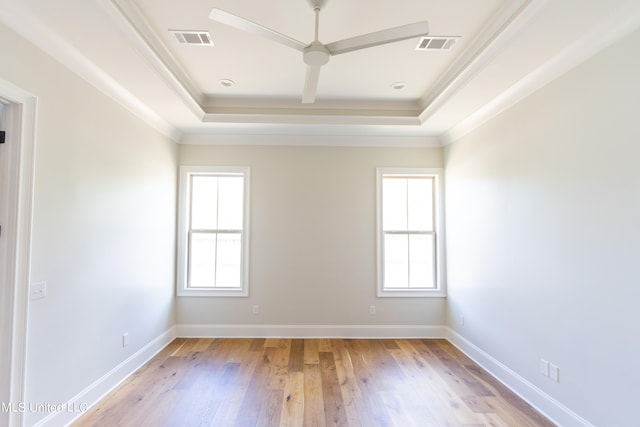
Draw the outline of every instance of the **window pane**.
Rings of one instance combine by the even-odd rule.
[[[218,229],[227,230],[238,230],[242,229],[243,213],[243,177],[237,176],[232,177],[218,177],[219,187],[218,202],[219,206],[218,219]]]
[[[434,252],[435,242],[434,235],[410,235],[409,240],[409,288],[435,288],[434,265]]]
[[[384,288],[404,288],[408,287],[409,277],[408,278],[409,264],[409,256],[408,235],[390,235],[388,234],[384,236]]]
[[[414,231],[433,231],[433,211],[432,207],[433,195],[433,178],[416,178],[408,180],[408,229]]]
[[[242,255],[241,246],[241,233],[222,233],[218,234],[217,255],[216,287],[237,288],[241,287],[241,259]]]
[[[189,255],[189,287],[215,287],[215,282],[216,270],[215,266],[216,254],[216,234],[210,233],[192,233],[191,237]]]
[[[218,178],[214,176],[192,176],[191,225],[192,229],[213,229],[217,228],[217,184]]]
[[[383,178],[383,207],[383,230],[407,230],[407,179],[397,178]]]

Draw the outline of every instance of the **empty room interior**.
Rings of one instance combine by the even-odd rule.
[[[467,358],[488,372],[486,379],[510,390],[552,423],[561,426],[638,427],[640,337],[636,313],[640,296],[640,3],[636,0],[398,0],[391,2],[320,0],[197,0],[156,2],[152,0],[0,0],[0,111],[3,135],[0,152],[1,403],[0,426],[64,426],[76,421],[153,357],[192,337],[222,346],[236,338],[249,345],[286,339],[286,346],[344,343],[343,354],[362,340],[385,343],[395,356],[408,342]],[[459,420],[445,425],[516,425],[511,421],[487,417]],[[368,425],[363,420],[341,424],[325,414],[316,425]],[[461,410],[454,399],[440,401],[443,412]],[[292,395],[278,396],[284,408]]]

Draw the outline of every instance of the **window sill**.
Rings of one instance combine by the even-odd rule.
[[[377,297],[386,298],[386,297],[397,298],[446,298],[447,296],[445,291],[441,290],[412,290],[404,289],[402,290],[378,290]]]
[[[248,297],[248,290],[244,289],[235,290],[227,289],[213,289],[209,288],[205,289],[183,289],[178,289],[177,294],[178,297]]]

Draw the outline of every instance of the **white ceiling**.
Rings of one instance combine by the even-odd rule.
[[[459,36],[457,43],[450,51],[415,51],[418,39],[407,40],[332,57],[322,69],[315,104],[300,104],[306,68],[301,53],[273,41],[214,22],[207,17],[214,6],[307,43],[313,41],[315,16],[307,0],[0,0],[0,20],[7,24],[163,132],[180,142],[220,142],[237,140],[239,135],[249,134],[270,141],[269,135],[306,135],[359,136],[374,142],[376,136],[402,136],[408,144],[439,145],[453,140],[633,30],[640,27],[640,3],[636,0],[407,0],[382,1],[360,0],[328,0],[320,13],[319,39],[325,43],[428,19],[432,36]],[[201,30],[210,32],[215,46],[178,45],[168,30]],[[236,83],[230,87],[220,86],[219,79],[231,79]],[[392,89],[392,82],[406,82],[403,90]]]

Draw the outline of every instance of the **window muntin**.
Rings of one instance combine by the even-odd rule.
[[[439,229],[441,221],[439,197],[441,181],[440,170],[418,169],[385,169],[381,168],[377,170],[378,200],[378,296],[430,296],[443,294],[442,283]]]
[[[248,234],[249,168],[241,167],[192,167],[182,166],[180,176],[180,211],[178,283],[178,295],[224,295],[243,296],[248,295]]]

